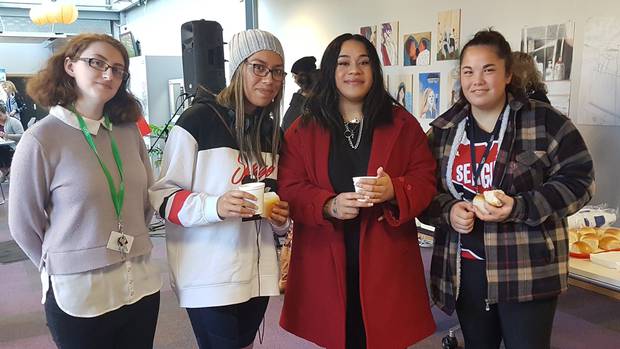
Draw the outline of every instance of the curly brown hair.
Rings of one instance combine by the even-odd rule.
[[[61,49],[49,59],[43,68],[27,82],[27,92],[37,104],[47,107],[58,105],[65,107],[71,106],[77,100],[77,87],[74,78],[68,75],[65,70],[64,63],[66,58],[73,60],[77,59],[93,42],[104,42],[117,49],[122,55],[126,69],[129,67],[129,57],[125,48],[119,41],[108,35],[87,33],[79,35],[73,38]],[[137,121],[142,114],[142,108],[138,101],[128,90],[128,79],[124,79],[114,97],[104,105],[104,114],[108,116],[113,124],[119,124]]]
[[[516,51],[512,53],[513,66],[512,73],[519,77],[520,86],[525,92],[538,91],[543,91],[546,95],[547,91],[546,86],[542,80],[542,74],[537,70],[533,57],[523,52]]]

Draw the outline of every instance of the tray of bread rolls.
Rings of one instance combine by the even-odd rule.
[[[620,251],[620,228],[610,227],[602,228],[598,228],[584,227],[586,228],[573,229],[569,229],[569,252],[571,257],[577,258],[590,259],[590,255],[612,251]]]

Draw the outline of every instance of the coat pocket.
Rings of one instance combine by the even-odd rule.
[[[550,165],[550,161],[545,151],[525,151],[517,154],[511,164],[512,180],[514,193],[518,193],[531,190],[540,186],[545,182],[548,169]]]

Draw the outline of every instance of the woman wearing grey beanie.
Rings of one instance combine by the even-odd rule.
[[[192,106],[184,112],[171,131],[164,151],[160,178],[150,190],[151,203],[166,220],[167,250],[174,290],[182,307],[186,308],[200,348],[242,348],[251,347],[266,309],[269,296],[278,295],[278,269],[273,233],[284,235],[290,226],[288,203],[280,200],[269,214],[260,212],[262,192],[251,194],[240,189],[241,184],[249,184],[272,191],[276,191],[277,161],[280,137],[279,122],[284,79],[284,54],[279,40],[268,32],[255,29],[236,33],[230,41],[229,69],[232,77],[230,84],[216,96],[200,87]]]

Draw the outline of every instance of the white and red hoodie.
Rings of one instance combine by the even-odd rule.
[[[273,187],[277,176],[277,168],[271,163],[268,148],[263,146],[263,154],[269,166],[261,168],[256,162],[246,166],[241,160],[236,142],[214,110],[206,102],[216,107],[220,114],[233,130],[234,112],[204,98],[197,97],[197,102],[182,115],[171,131],[164,150],[160,177],[149,191],[152,204],[166,220],[167,255],[171,273],[172,286],[178,297],[180,306],[192,308],[218,306],[241,303],[257,296],[279,295],[278,282],[279,272],[273,234],[287,228],[278,229],[265,220],[243,222],[239,219],[220,219],[217,213],[216,204],[219,196],[238,187],[243,179],[252,173],[261,181],[265,181],[268,187]]]

